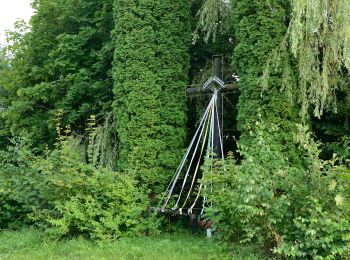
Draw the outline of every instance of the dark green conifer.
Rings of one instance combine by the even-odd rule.
[[[190,13],[191,1],[183,0],[176,1],[166,0],[115,0],[114,6],[115,30],[114,85],[115,96],[114,109],[117,122],[117,129],[120,140],[120,149],[119,168],[133,174],[147,187],[155,191],[163,186],[169,179],[170,174],[175,170],[183,149],[186,130],[186,95],[185,90],[188,79],[189,59],[188,51],[191,38],[190,29]]]
[[[238,127],[241,133],[240,142],[243,149],[249,149],[254,153],[259,151],[255,137],[255,130],[258,124],[261,120],[265,123],[268,130],[265,134],[275,141],[271,145],[271,149],[292,161],[299,161],[299,156],[294,143],[294,135],[297,131],[296,124],[300,122],[295,97],[296,81],[296,77],[293,73],[292,64],[290,56],[285,49],[285,53],[280,54],[281,59],[276,67],[270,68],[270,74],[268,78],[268,84],[264,83],[263,75],[269,60],[272,56],[274,50],[279,47],[287,30],[288,22],[288,7],[285,1],[279,0],[253,1],[247,0],[239,1],[233,0],[235,35],[238,42],[234,50],[233,59],[233,63],[239,74],[241,80],[239,84],[241,92],[238,107]],[[283,89],[285,80],[290,84],[295,84],[287,89],[292,93],[286,93],[286,89]],[[277,67],[281,64],[283,68],[289,68],[284,71]]]

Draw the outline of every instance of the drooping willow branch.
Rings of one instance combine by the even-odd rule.
[[[292,53],[297,57],[299,62],[300,84],[301,90],[309,96],[302,98],[305,110],[309,100],[314,106],[314,115],[320,117],[325,110],[336,109],[336,95],[335,91],[339,88],[339,80],[341,76],[342,69],[350,70],[350,4],[349,0],[315,0],[311,1],[301,0],[292,0],[293,12],[293,16],[290,27],[289,33]]]
[[[325,111],[337,111],[336,98],[336,92],[340,87],[343,74],[350,72],[350,0],[292,0],[292,17],[286,39],[281,45],[284,50],[288,44],[288,47],[296,58],[298,63],[299,81],[298,87],[299,99],[302,105],[302,116],[306,115],[310,106],[313,105],[314,109],[314,116],[320,118]],[[268,77],[270,67],[275,67],[271,63],[278,61],[281,51],[276,51],[265,71],[264,77]],[[263,82],[268,82],[265,78]]]
[[[197,14],[198,20],[197,26],[194,35],[193,41],[195,42],[199,38],[202,33],[204,40],[207,43],[211,36],[215,42],[217,33],[222,30],[225,25],[226,20],[230,13],[228,0],[204,0],[202,5],[200,9]]]
[[[313,115],[320,118],[325,111],[332,111],[337,112],[337,102],[336,95],[337,91],[344,87],[342,82],[345,77],[349,77],[350,67],[350,0],[291,0],[292,16],[286,37],[278,49],[273,52],[264,71],[262,82],[263,88],[267,89],[269,75],[274,68],[283,67],[284,71],[291,69],[279,63],[281,55],[286,55],[287,50],[290,50],[297,60],[299,78],[297,91],[299,100],[302,106],[301,115],[305,117],[311,104],[314,108]],[[284,86],[293,85],[285,78]],[[344,90],[350,95],[350,87]]]

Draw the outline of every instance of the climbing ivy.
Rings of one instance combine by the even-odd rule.
[[[169,181],[169,176],[176,168],[184,146],[186,115],[186,95],[185,90],[188,79],[189,61],[188,49],[191,38],[190,29],[190,11],[191,5],[190,1],[182,0],[176,2],[168,0],[157,1],[145,0],[114,0],[115,38],[114,68],[113,72],[115,84],[114,89],[115,98],[114,105],[114,111],[117,122],[117,130],[120,141],[118,168],[135,175],[143,185],[155,191],[161,190],[165,183]]]
[[[256,141],[255,136],[255,132],[258,122],[259,116],[263,118],[268,130],[265,134],[274,137],[275,142],[270,144],[272,149],[283,154],[293,163],[298,163],[299,159],[298,151],[295,147],[293,139],[293,133],[296,133],[296,125],[299,121],[298,110],[295,100],[296,82],[296,77],[293,73],[293,61],[287,51],[282,52],[279,63],[290,69],[288,75],[281,69],[275,67],[271,70],[267,89],[262,79],[263,72],[269,58],[274,49],[278,47],[281,43],[287,30],[288,20],[288,6],[285,1],[276,0],[270,1],[239,1],[233,0],[232,3],[235,32],[235,36],[238,43],[234,49],[233,58],[233,65],[237,70],[241,80],[239,84],[241,92],[238,105],[238,128],[241,133],[240,140],[241,149],[249,149],[253,152],[259,155],[259,145]],[[287,76],[290,80],[289,95],[285,94],[284,81]]]

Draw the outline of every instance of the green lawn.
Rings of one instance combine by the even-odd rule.
[[[136,238],[124,238],[117,241],[92,242],[82,238],[60,241],[54,241],[46,239],[43,233],[35,230],[24,230],[19,232],[7,231],[0,232],[0,259],[102,259],[202,259],[264,259],[263,254],[256,249],[239,246],[232,247],[228,247],[215,241],[215,239],[208,239],[203,236],[193,236],[189,234],[165,235],[149,238],[144,237]]]

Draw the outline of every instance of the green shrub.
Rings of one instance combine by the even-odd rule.
[[[270,141],[262,123],[254,134],[259,147],[254,154],[247,153],[241,146],[241,151],[245,159],[238,165],[231,157],[226,162],[224,171],[219,167],[215,167],[212,173],[205,167],[205,182],[213,182],[213,193],[207,195],[214,206],[207,210],[207,218],[213,220],[215,229],[219,237],[227,241],[238,241],[242,243],[257,242],[269,250],[286,257],[340,258],[348,255],[350,242],[350,213],[348,204],[349,198],[349,170],[344,165],[340,165],[336,157],[328,162],[318,159],[319,152],[319,145],[312,142],[309,132],[305,128],[300,128],[300,134],[296,139],[305,155],[303,159],[304,168],[292,166],[288,163],[288,159],[283,157],[270,148]]]
[[[30,222],[28,221],[27,215],[31,210],[30,208],[32,204],[36,202],[36,200],[32,195],[31,190],[28,185],[30,177],[33,176],[33,172],[30,166],[30,158],[32,157],[31,152],[27,149],[27,145],[24,141],[12,140],[15,145],[9,147],[8,151],[0,150],[0,229],[11,228],[17,228]]]
[[[322,206],[319,200],[314,198],[310,197],[309,202],[305,207],[305,215],[295,217],[293,223],[294,231],[287,235],[288,239],[278,248],[274,251],[285,256],[290,257],[297,258],[312,257],[316,259],[322,259],[325,257],[329,259],[338,259],[342,257],[349,256],[350,226],[349,217],[341,210],[336,209],[332,212],[326,211]]]
[[[104,239],[110,239],[117,238],[123,235],[136,235],[145,231],[147,227],[144,213],[148,205],[148,199],[141,190],[137,189],[137,183],[130,177],[105,168],[98,168],[84,162],[80,152],[72,146],[73,140],[69,138],[60,142],[56,149],[41,156],[32,156],[29,152],[26,154],[28,163],[23,163],[17,158],[15,162],[8,159],[8,164],[1,164],[1,178],[2,182],[0,193],[0,205],[2,213],[0,220],[3,227],[14,226],[15,223],[33,223],[43,228],[52,236],[58,238],[64,236],[80,234],[86,235],[91,238]],[[21,149],[12,151],[12,157],[16,158],[16,153],[22,154]],[[14,168],[17,172],[11,172]],[[7,156],[11,156],[10,152]]]
[[[233,159],[227,159],[225,167],[226,170],[222,173],[215,172],[207,175],[206,181],[213,182],[213,193],[207,195],[213,204],[212,208],[207,209],[207,217],[213,220],[215,229],[218,236],[227,241],[238,241],[242,243],[257,242],[268,247],[273,247],[277,241],[281,240],[281,236],[278,232],[277,227],[283,226],[290,218],[288,212],[290,209],[291,203],[288,197],[281,191],[275,191],[276,180],[272,178],[267,169],[252,160],[252,158],[247,158],[247,162],[240,165],[236,165]]]

